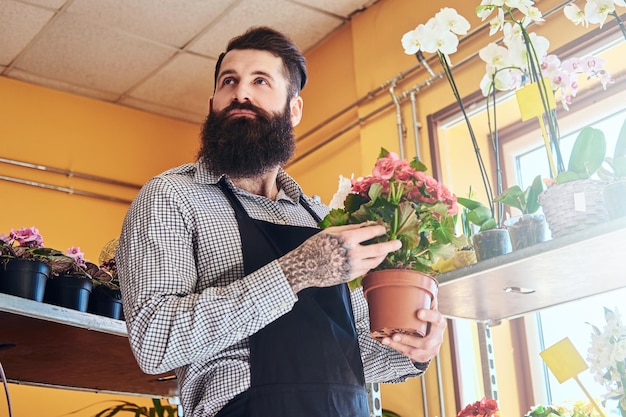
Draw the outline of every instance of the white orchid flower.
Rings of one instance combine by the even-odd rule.
[[[495,68],[496,70],[510,65],[509,54],[509,50],[505,47],[492,42],[490,43],[479,51],[479,56],[487,65],[489,67]]]
[[[568,20],[572,21],[575,25],[582,24],[586,27],[589,25],[586,19],[585,14],[577,5],[573,3],[568,3],[564,8],[564,14]]]
[[[503,26],[502,31],[503,29],[503,40],[504,44],[508,47],[513,43],[519,42],[522,38],[522,29],[518,24],[514,25],[510,22],[506,22]]]
[[[499,8],[498,11],[497,16],[489,22],[490,29],[489,34],[489,36],[491,36],[500,30],[501,30],[505,22],[505,18],[503,9]]]
[[[413,55],[421,50],[421,41],[425,27],[423,24],[421,24],[413,30],[412,30],[404,34],[401,40],[402,45],[405,53],[409,55]]]
[[[446,28],[451,32],[457,35],[463,35],[467,34],[470,28],[470,23],[453,8],[444,7],[434,16],[439,25]]]
[[[526,17],[528,17],[531,21],[539,23],[545,21],[540,10],[536,7],[532,6],[534,7],[528,7],[527,10]]]
[[[613,12],[615,9],[614,5],[613,0],[588,0],[586,4],[584,9],[584,13],[588,22],[594,24],[599,24],[601,28],[607,18],[609,13]]]
[[[625,7],[626,7],[626,1],[624,0],[614,0],[614,4],[618,6]]]

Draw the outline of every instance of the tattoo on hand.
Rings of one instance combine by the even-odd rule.
[[[307,240],[297,248],[279,259],[279,263],[295,293],[305,288],[312,287],[324,287],[331,286],[345,282],[349,280],[351,270],[348,255],[348,250],[341,238],[338,236],[327,233],[318,233]]]

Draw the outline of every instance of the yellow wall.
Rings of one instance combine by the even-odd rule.
[[[44,165],[138,184],[142,184],[150,177],[172,166],[194,160],[197,149],[198,126],[193,125],[85,98],[75,96],[0,77],[0,157]],[[118,235],[128,206],[125,204],[58,192],[0,180],[0,233],[7,233],[13,228],[36,226],[40,230],[47,246],[63,250],[72,246],[80,246],[88,259],[96,262],[104,244]],[[143,405],[152,406],[147,398],[68,391],[10,384],[10,394],[15,416],[59,416],[106,399],[120,398]],[[133,198],[137,190],[105,185],[97,183],[0,163],[0,175],[24,179],[129,199]],[[72,415],[78,417],[93,415],[111,404],[101,404]],[[0,401],[0,417],[8,416],[4,401]]]

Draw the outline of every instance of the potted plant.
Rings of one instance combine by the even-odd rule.
[[[538,196],[543,190],[543,182],[540,174],[534,178],[531,185],[524,190],[517,185],[512,186],[499,195],[494,200],[517,210],[521,213],[505,220],[504,225],[509,232],[513,251],[545,241],[547,237],[547,225],[544,214],[537,213],[540,207]]]
[[[92,264],[84,259],[84,254],[79,247],[72,247],[67,250],[65,254],[59,251],[53,250],[57,256],[53,263],[50,280],[48,282],[44,296],[44,302],[60,306],[77,310],[82,312],[86,312],[91,292],[93,288],[93,277],[87,271],[89,265],[93,272]],[[61,258],[64,262],[58,262]]]
[[[607,221],[608,215],[604,205],[603,192],[606,182],[598,179],[591,178],[600,168],[605,159],[606,153],[606,140],[602,131],[592,127],[585,127],[580,131],[575,140],[566,169],[559,172],[555,180],[548,183],[546,190],[541,193],[538,198],[553,236],[558,237]]]
[[[106,244],[101,253],[99,259],[100,265],[91,264],[91,266],[87,268],[87,272],[91,274],[94,282],[94,287],[89,300],[88,312],[120,320],[124,320],[122,302],[119,279],[117,272],[116,263],[114,256],[118,243],[118,239],[114,239]]]
[[[477,261],[482,261],[511,252],[511,244],[509,234],[507,229],[498,227],[498,223],[494,218],[491,209],[479,201],[469,198],[458,197],[457,202],[466,209],[463,225],[464,233],[467,233],[471,240],[474,248]],[[478,231],[473,231],[471,225],[477,227]]]
[[[33,227],[28,228],[12,229],[8,235],[0,233],[0,292],[42,302],[47,279],[50,275],[50,268],[43,258],[43,239],[38,230]]]
[[[465,239],[455,234],[454,217],[458,210],[455,196],[442,184],[424,173],[425,167],[416,157],[412,161],[400,160],[397,154],[382,149],[371,175],[351,181],[351,186],[338,201],[344,201],[344,208],[333,208],[320,224],[322,228],[334,226],[372,222],[386,226],[386,234],[371,241],[376,242],[397,239],[402,242],[402,248],[387,255],[383,262],[368,274],[349,283],[351,290],[362,284],[370,309],[371,336],[378,339],[396,332],[424,335],[427,330],[425,324],[417,319],[416,310],[420,308],[430,308],[432,300],[436,296],[438,284],[434,276],[438,273],[432,266],[440,259],[452,257],[455,249],[464,245]],[[379,311],[374,304],[382,300],[387,289],[393,298]],[[401,307],[406,295],[409,311],[402,313],[393,312],[393,307]],[[417,281],[425,284],[427,293],[422,293],[416,286]],[[421,307],[414,304],[420,299],[426,304]],[[396,275],[398,282],[394,284],[390,275]]]

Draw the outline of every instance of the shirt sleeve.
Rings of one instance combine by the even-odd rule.
[[[370,383],[379,382],[393,383],[404,382],[409,378],[421,375],[427,369],[422,366],[417,366],[407,357],[375,340],[370,336],[368,306],[363,294],[362,288],[357,288],[351,292],[351,296],[362,359],[363,363],[366,382]]]
[[[194,224],[195,218],[180,201],[187,197],[166,182],[158,178],[148,183],[133,202],[125,219],[116,258],[122,293],[129,340],[138,364],[144,372],[154,374],[165,372],[193,363],[207,361],[224,350],[249,336],[292,309],[296,298],[277,262],[272,262],[249,275],[227,284],[205,284],[210,280],[218,279],[223,275],[243,275],[243,271],[228,271],[240,266],[241,262],[215,262],[215,265],[204,265],[202,270],[212,270],[214,276],[199,276],[195,254],[199,245],[194,230],[200,226]],[[202,250],[216,250],[221,257],[224,252],[231,257],[240,240],[236,235],[236,242],[225,241],[218,249],[207,241],[201,244]],[[215,229],[205,235],[226,235],[223,231]],[[206,255],[201,259],[212,259]],[[197,293],[199,287],[205,289]]]

